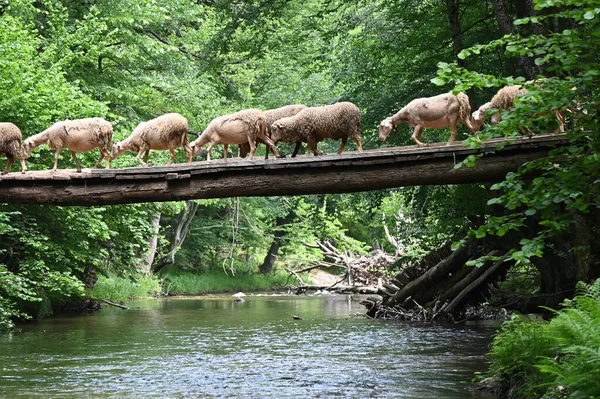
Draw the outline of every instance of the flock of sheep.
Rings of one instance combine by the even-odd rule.
[[[77,152],[87,152],[99,147],[100,157],[94,167],[98,167],[105,158],[106,168],[110,168],[110,161],[127,151],[137,153],[137,160],[146,167],[150,150],[169,150],[171,155],[167,165],[172,164],[177,148],[183,147],[189,165],[194,157],[208,142],[207,158],[210,162],[210,152],[215,145],[223,143],[226,162],[228,145],[238,145],[243,158],[249,153],[252,160],[258,143],[263,143],[267,146],[266,157],[271,149],[276,157],[281,157],[275,145],[279,142],[296,143],[292,156],[296,156],[302,143],[307,143],[307,156],[311,151],[316,155],[322,155],[316,145],[325,139],[342,140],[337,154],[342,154],[349,138],[355,141],[358,151],[362,152],[360,132],[361,112],[357,106],[349,102],[339,102],[334,104],[320,107],[309,107],[302,105],[290,105],[267,111],[248,109],[215,118],[195,141],[189,142],[188,120],[180,114],[170,113],[139,124],[128,138],[111,146],[113,131],[112,124],[101,118],[90,118],[60,121],[45,130],[22,141],[22,134],[18,127],[11,123],[0,123],[0,155],[6,154],[8,161],[4,174],[8,173],[16,157],[21,163],[22,173],[26,172],[25,160],[36,147],[45,144],[56,151],[52,172],[57,169],[60,152],[64,148],[70,150],[73,159],[77,165],[77,171],[81,173],[81,166],[76,156]],[[455,95],[448,93],[432,97],[415,99],[395,114],[383,120],[379,126],[379,140],[384,141],[392,130],[402,121],[414,126],[412,140],[419,146],[427,146],[420,141],[423,128],[451,128],[452,132],[448,144],[452,144],[456,136],[458,123],[463,123],[475,134],[491,112],[494,125],[501,119],[501,112],[512,107],[516,98],[528,90],[518,85],[503,87],[494,97],[471,115],[468,96],[462,93]],[[564,131],[564,118],[557,111],[558,131]]]

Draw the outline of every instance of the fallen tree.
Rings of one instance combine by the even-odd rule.
[[[470,305],[478,305],[486,302],[491,295],[490,289],[503,279],[511,263],[507,258],[506,250],[490,249],[484,243],[472,238],[452,251],[450,241],[426,256],[419,261],[404,268],[379,290],[379,297],[368,297],[362,303],[367,307],[369,316],[376,318],[393,318],[427,320],[444,319],[453,319],[458,316],[465,317]],[[467,266],[467,262],[483,257],[488,260],[479,267]]]

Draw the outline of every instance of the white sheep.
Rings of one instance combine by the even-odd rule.
[[[107,121],[101,118],[83,118],[85,119],[69,120],[57,122],[47,129],[26,139],[23,144],[25,157],[29,156],[33,149],[43,144],[47,144],[52,149],[56,150],[52,172],[56,172],[60,153],[63,148],[70,150],[71,155],[77,166],[77,172],[81,172],[81,165],[76,156],[76,152],[88,152],[97,148],[100,150],[100,157],[93,168],[97,168],[104,158],[106,162],[106,169],[110,168],[110,156],[109,149],[112,138],[113,130],[112,125]]]
[[[271,125],[271,137],[274,143],[281,141],[296,143],[296,153],[300,142],[307,142],[307,155],[312,150],[315,156],[323,154],[317,148],[318,142],[327,139],[342,140],[337,153],[341,155],[350,137],[356,142],[359,152],[362,152],[361,138],[360,134],[361,116],[360,109],[354,104],[350,102],[339,102],[334,104],[320,107],[309,107],[302,110],[293,116],[280,119]]]
[[[22,140],[22,135],[20,129],[14,124],[6,122],[2,122],[0,125],[0,155],[6,154],[7,158],[7,164],[5,170],[0,174],[4,175],[9,172],[15,158],[19,159],[21,164],[22,173],[26,173],[27,169],[24,161],[26,157],[21,150]]]
[[[392,130],[401,122],[406,122],[415,127],[414,131],[411,138],[419,147],[428,146],[420,141],[423,128],[431,128],[440,129],[450,127],[452,131],[450,138],[447,145],[452,144],[457,134],[457,124],[463,122],[473,133],[474,130],[470,120],[470,108],[468,96],[462,92],[457,95],[450,93],[446,93],[437,96],[425,98],[420,98],[413,100],[394,115],[385,119],[380,123],[379,130],[379,139],[384,142]]]
[[[307,107],[302,104],[291,104],[293,105],[288,105],[278,108],[265,111],[264,112],[266,119],[267,136],[271,138],[271,127],[274,122],[285,117],[293,116]],[[250,147],[248,143],[239,145],[240,157],[243,158],[249,153]],[[299,150],[301,143],[297,143],[293,153],[292,157],[296,156]],[[266,146],[265,159],[268,159],[269,151],[269,146]],[[262,143],[266,145],[263,140],[257,138],[257,144]]]
[[[491,100],[483,105],[472,114],[472,121],[475,131],[478,131],[488,116],[486,111],[490,109],[494,110],[491,122],[495,126],[502,118],[502,112],[513,108],[515,101],[521,95],[528,93],[528,90],[520,85],[510,85],[502,88],[493,96]],[[554,133],[564,132],[564,112],[558,111],[552,111],[556,116],[558,122],[558,126]],[[526,130],[530,131],[527,127]]]
[[[186,118],[177,113],[168,113],[151,120],[139,123],[130,136],[124,140],[114,144],[112,149],[111,158],[115,159],[126,151],[137,153],[137,158],[144,167],[148,166],[148,159],[150,150],[170,150],[170,158],[166,165],[170,165],[173,161],[176,154],[175,150],[179,147],[183,147],[189,165],[192,161],[192,150],[189,145],[188,132],[188,122]],[[144,159],[140,158],[142,153],[144,153]]]
[[[214,119],[210,123],[199,137],[191,143],[194,155],[198,154],[203,146],[210,142],[207,152],[207,160],[210,160],[210,153],[216,144],[224,144],[224,160],[227,161],[227,156],[228,146],[232,144],[238,145],[246,143],[250,146],[250,158],[252,161],[256,148],[257,139],[259,139],[266,143],[273,151],[277,158],[280,156],[273,142],[266,134],[266,118],[263,111],[256,109],[246,109],[233,114],[221,116]]]

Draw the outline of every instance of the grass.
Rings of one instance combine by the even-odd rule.
[[[139,277],[137,281],[129,279],[114,276],[108,277],[100,276],[94,287],[87,292],[91,297],[97,300],[105,299],[114,302],[123,303],[128,300],[140,298],[152,297],[157,295],[161,292],[160,281],[155,277]]]
[[[196,295],[219,292],[256,291],[265,291],[284,287],[288,281],[288,275],[284,272],[275,272],[269,275],[257,274],[239,274],[235,276],[228,275],[221,271],[213,271],[200,274],[173,269],[169,269],[164,275],[163,286],[164,292],[168,294],[181,295]]]

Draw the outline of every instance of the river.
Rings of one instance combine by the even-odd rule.
[[[128,303],[129,310],[107,307],[93,314],[51,318],[20,325],[16,331],[0,334],[0,398],[7,398],[387,398],[443,399],[494,398],[489,395],[466,391],[474,372],[485,370],[487,353],[496,326],[472,324],[452,325],[381,321],[355,316],[366,311],[356,296],[295,296],[247,295],[244,302],[235,302],[229,295],[223,296],[147,300]]]

